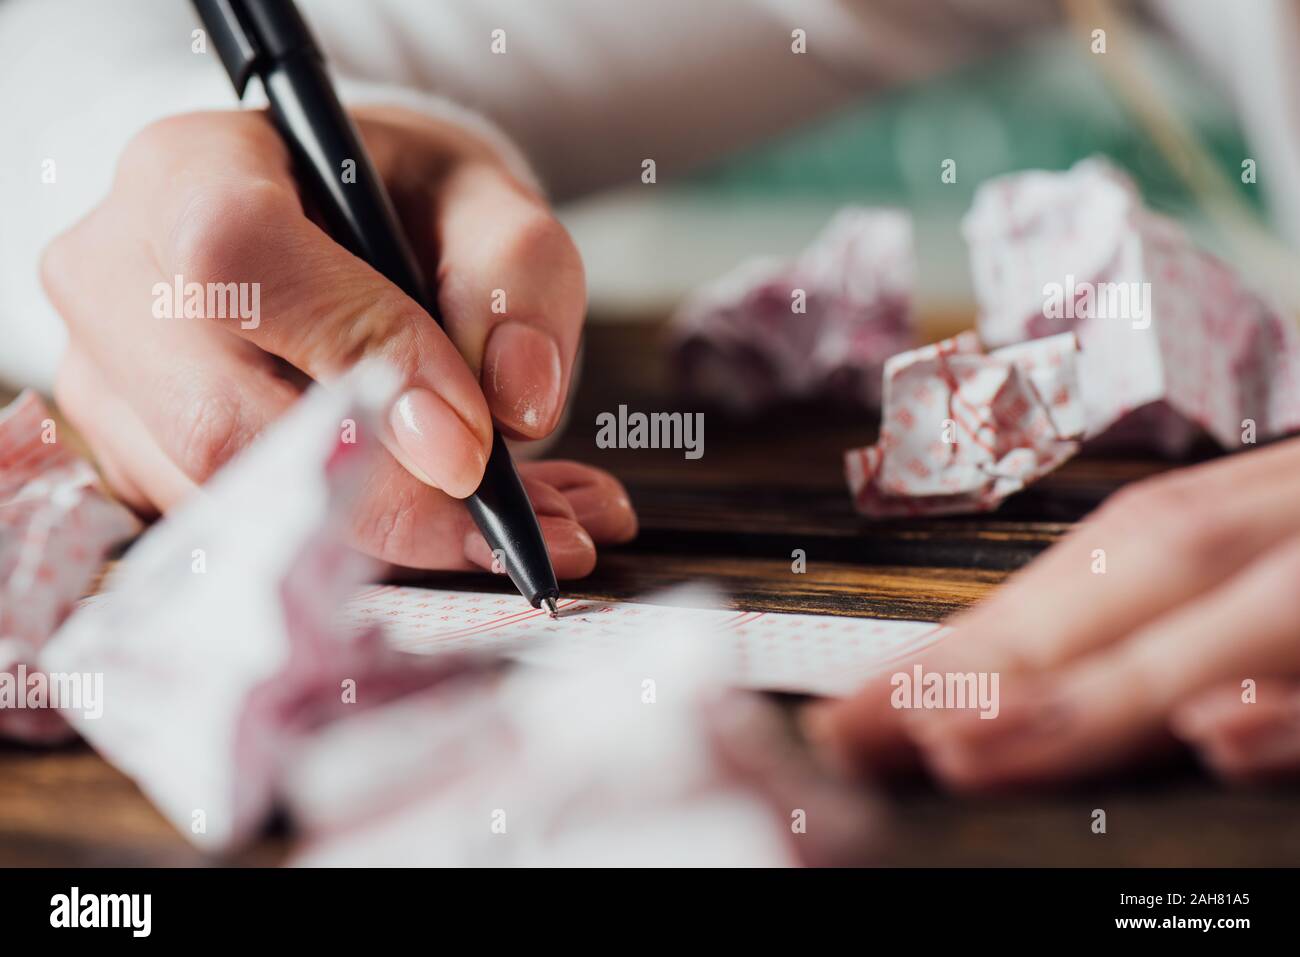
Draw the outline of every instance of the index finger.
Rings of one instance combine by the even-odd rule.
[[[178,286],[170,309],[189,315],[194,290],[198,290],[198,316],[220,322],[220,328],[288,362],[315,379],[329,381],[365,357],[380,356],[403,376],[405,386],[393,409],[384,438],[390,450],[417,478],[461,498],[478,486],[492,441],[491,418],[477,381],[456,348],[423,308],[371,267],[331,239],[306,217],[276,148],[257,137],[275,137],[274,131],[241,121],[225,136],[200,123],[196,134],[208,147],[191,151],[176,186],[151,202],[153,222],[147,236],[162,275],[161,293]],[[239,150],[241,137],[252,139],[254,158]]]

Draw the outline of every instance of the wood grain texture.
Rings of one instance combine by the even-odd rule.
[[[641,411],[697,411],[675,393],[661,357],[662,330],[656,323],[590,327],[584,364],[568,427],[548,456],[579,459],[607,468],[625,481],[642,518],[642,533],[634,543],[603,551],[596,572],[583,582],[565,584],[566,595],[595,599],[640,597],[676,583],[708,579],[724,588],[736,608],[936,620],[974,602],[1049,545],[1121,485],[1166,470],[1172,463],[1120,455],[1080,457],[988,516],[869,522],[851,510],[840,466],[842,452],[872,440],[872,417],[846,409],[799,406],[746,423],[730,421],[716,410],[706,410],[705,455],[695,462],[672,450],[601,450],[595,447],[595,416],[623,404]],[[923,787],[895,793],[879,863],[893,865],[1283,865],[1300,863],[1300,804],[1294,791],[1235,792],[1222,789],[1187,765],[1143,771],[1056,794],[976,801],[955,799]],[[82,745],[47,752],[0,745],[0,865],[212,864],[176,834],[129,781]],[[423,576],[417,580],[435,587],[510,591],[503,579],[485,574]],[[286,855],[290,840],[277,833],[233,859],[235,863],[275,863]],[[1096,836],[1089,829],[1093,808],[1107,809],[1110,833]],[[807,574],[791,572],[791,550],[807,554]]]

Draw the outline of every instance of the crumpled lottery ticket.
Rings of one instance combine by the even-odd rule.
[[[397,379],[384,367],[362,366],[329,388],[316,387],[256,443],[189,500],[141,538],[108,581],[108,591],[81,607],[45,647],[41,663],[52,670],[104,675],[103,714],[94,719],[71,715],[77,730],[101,753],[129,775],[185,836],[208,850],[230,847],[259,827],[273,803],[279,767],[298,739],[338,716],[434,683],[457,669],[450,663],[432,664],[389,650],[377,630],[354,632],[336,621],[336,611],[351,590],[375,571],[372,562],[343,545],[351,500],[370,456],[377,453],[377,418],[390,402]]]
[[[352,374],[330,389],[314,388],[293,410],[186,503],[147,533],[117,568],[106,593],[85,603],[46,645],[40,661],[52,670],[104,675],[104,702],[99,717],[69,716],[88,742],[131,777],[183,835],[205,850],[228,850],[257,832],[275,806],[282,804],[311,840],[304,863],[837,863],[864,847],[876,820],[869,804],[823,774],[781,732],[785,725],[750,694],[727,691],[729,644],[660,633],[576,663],[564,648],[534,649],[512,673],[482,650],[437,658],[392,650],[378,627],[348,622],[339,607],[375,567],[342,544],[352,495],[370,456],[377,453],[376,421],[394,393],[392,377]],[[814,831],[797,814],[814,816]]]
[[[286,784],[292,814],[313,836],[295,863],[308,866],[612,866],[766,866],[860,862],[876,832],[877,814],[871,803],[820,772],[792,739],[773,705],[750,693],[727,690],[731,650],[713,634],[667,633],[647,621],[643,633],[580,662],[562,654],[563,664],[540,648],[532,667],[450,683],[332,726],[301,751]],[[673,605],[701,603],[665,596]]]
[[[980,303],[978,326],[982,341],[992,347],[1067,331],[1077,333],[1088,439],[1104,434],[1139,441],[1172,454],[1183,451],[1203,429],[1227,449],[1300,429],[1300,332],[1217,258],[1196,248],[1176,222],[1145,209],[1131,178],[1103,159],[1088,159],[1061,173],[1034,171],[1005,176],[981,186],[963,228],[971,250],[974,286]]]
[[[752,413],[776,401],[832,396],[870,407],[879,405],[879,371],[885,358],[916,343],[911,320],[911,292],[915,272],[911,220],[896,210],[849,208],[837,214],[814,242],[795,260],[763,259],[748,262],[697,291],[681,307],[673,319],[674,350],[684,386],[692,393],[741,414]]]
[[[1086,424],[1077,375],[1075,336],[1067,333],[984,353],[975,334],[969,333],[892,357],[885,365],[882,422],[878,444],[845,453],[846,473],[856,509],[869,516],[931,515],[987,510],[1075,454]]]
[[[26,391],[0,412],[0,733],[32,742],[53,742],[73,736],[50,694],[61,685],[30,666],[46,641],[87,588],[110,547],[138,532],[139,523],[127,509],[104,496],[97,486],[97,476],[91,465],[59,440],[58,426],[37,393]]]

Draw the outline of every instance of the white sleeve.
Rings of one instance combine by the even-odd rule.
[[[639,176],[642,159],[654,158],[661,178],[847,102],[862,92],[924,75],[1003,42],[1007,34],[1055,16],[1055,4],[1041,0],[735,0],[544,0],[301,0],[300,4],[342,82],[344,99],[419,103],[445,115],[448,101],[488,117],[518,142],[554,197],[562,198]],[[190,5],[180,0],[5,0],[0,3],[0,89],[7,93],[0,128],[6,146],[0,152],[0,381],[49,388],[63,345],[64,330],[40,289],[37,268],[41,249],[106,195],[121,148],[138,129],[165,115],[233,105],[228,82],[213,53],[195,53],[191,36],[198,25]],[[795,53],[795,30],[804,31],[807,52]]]
[[[213,64],[190,52],[190,31],[196,26],[189,4],[178,2],[95,3],[84,0],[12,0],[0,4],[0,90],[5,91],[0,126],[4,147],[0,152],[0,379],[12,385],[32,385],[48,390],[65,340],[63,326],[41,291],[37,270],[40,254],[49,240],[87,213],[107,193],[119,153],[133,134],[153,120],[171,113],[232,104],[229,82]]]
[[[848,104],[868,92],[924,77],[1004,44],[1010,35],[1059,19],[1059,6],[1051,0],[571,0],[374,0],[366,3],[305,0],[318,35],[341,73],[435,91],[492,119],[519,143],[554,197],[564,199],[608,185],[636,181],[644,159],[653,158],[662,178]],[[804,52],[796,52],[795,31],[802,31]]]

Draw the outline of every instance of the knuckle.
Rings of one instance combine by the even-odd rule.
[[[541,257],[548,260],[563,260],[576,257],[576,249],[568,232],[561,223],[545,211],[537,209],[524,216],[514,230],[507,250],[511,253],[524,258]]]
[[[248,226],[259,227],[280,223],[287,217],[297,212],[298,206],[296,197],[287,185],[268,178],[255,178],[239,184],[235,203],[242,219]]]
[[[65,355],[57,367],[52,390],[54,399],[57,405],[66,413],[71,406],[75,404],[77,395],[76,380],[73,374],[68,360]]]
[[[1237,525],[1220,503],[1208,500],[1196,482],[1176,475],[1146,480],[1122,489],[1108,500],[1100,516],[1130,535],[1141,536],[1177,561],[1199,564],[1218,560],[1236,545]]]
[[[622,482],[615,476],[603,470],[578,462],[568,462],[575,470],[575,477],[579,484],[585,485],[608,497],[627,497],[627,491]]]
[[[201,283],[239,277],[249,263],[248,255],[259,248],[266,231],[285,221],[296,210],[296,200],[287,187],[267,179],[251,179],[243,182],[211,181],[192,187],[175,218],[168,244],[172,266],[190,281]]]
[[[158,157],[172,152],[193,133],[197,114],[182,114],[162,118],[154,121],[142,128],[129,139],[120,156],[119,169],[128,171],[143,168],[151,168],[157,161]]]
[[[1176,555],[1180,555],[1184,561],[1198,565],[1217,564],[1241,547],[1238,524],[1219,508],[1203,507],[1198,510],[1180,509],[1177,515],[1170,515],[1166,522],[1166,540]]]
[[[1107,689],[1113,700],[1145,703],[1148,707],[1160,703],[1166,707],[1179,697],[1186,675],[1181,662],[1171,667],[1166,654],[1161,653],[1157,643],[1139,639],[1127,644],[1118,653],[1117,660],[1105,669],[1105,681]]]
[[[212,389],[201,397],[184,399],[175,406],[181,411],[171,422],[175,440],[171,445],[173,458],[180,469],[188,476],[198,482],[204,481],[217,471],[242,448],[256,437],[259,428],[245,416],[241,403],[233,394],[219,389]]]
[[[543,210],[538,210],[524,218],[515,230],[506,247],[507,261],[531,264],[553,284],[552,288],[559,288],[567,291],[578,290],[585,294],[585,277],[581,256],[567,229],[555,218]]]
[[[1146,479],[1146,480],[1122,487],[1107,499],[1098,513],[1099,520],[1133,529],[1145,528],[1159,532],[1175,523],[1183,506],[1183,495],[1177,484],[1165,478]]]
[[[1300,538],[1296,538],[1274,550],[1261,563],[1264,578],[1263,587],[1276,598],[1275,606],[1283,610],[1292,618],[1300,611],[1300,589],[1295,588],[1295,583],[1300,580]]]
[[[110,228],[105,224],[106,204],[95,208],[80,220],[51,239],[42,250],[38,261],[37,274],[42,287],[50,301],[68,326],[78,317],[79,313],[98,310],[77,309],[78,303],[84,304],[87,292],[84,280],[88,256],[102,255],[104,237],[110,234]]]
[[[1039,634],[1017,633],[1004,638],[991,640],[988,644],[989,659],[998,663],[996,670],[1012,673],[1040,673],[1049,669],[1062,660],[1064,650],[1059,636],[1051,636],[1047,641]]]
[[[120,173],[152,175],[169,167],[173,162],[194,152],[196,148],[209,149],[225,146],[235,152],[253,155],[280,143],[265,115],[255,111],[213,110],[182,113],[156,119],[140,129],[127,142],[120,156],[118,167]]]
[[[243,225],[239,220],[231,191],[223,186],[208,184],[191,191],[175,219],[168,242],[170,266],[189,281],[204,283],[223,275],[230,269],[231,251],[238,249]]]
[[[83,432],[82,423],[82,402],[85,392],[83,380],[73,362],[66,353],[57,368],[52,390],[55,403],[74,427]]]
[[[1282,560],[1279,566],[1283,579],[1292,584],[1300,579],[1300,539],[1293,539],[1286,547],[1282,556]],[[1300,601],[1300,589],[1291,588],[1291,592],[1296,599]]]
[[[417,486],[411,482],[388,481],[381,494],[368,495],[363,498],[354,520],[354,534],[359,545],[366,552],[383,561],[400,564],[408,563],[416,551],[417,535],[422,532],[417,499],[423,486]]]
[[[58,312],[66,317],[72,285],[72,278],[76,273],[78,259],[76,233],[80,226],[74,228],[55,237],[43,250],[38,264],[39,276],[43,288]]]
[[[381,356],[398,370],[411,371],[419,368],[422,352],[417,329],[429,320],[412,301],[396,290],[376,292],[372,290],[345,291],[349,301],[324,310],[331,315],[328,320],[302,329],[302,341],[295,354],[301,356],[309,373],[336,374],[351,367],[367,356]]]
[[[581,324],[586,309],[587,293],[585,270],[578,250],[566,228],[543,209],[533,208],[515,218],[494,244],[492,253],[478,263],[469,281],[460,278],[461,293],[468,291],[480,295],[499,286],[509,295],[509,312],[512,317],[542,321],[548,327],[573,334]],[[439,289],[457,289],[453,283]],[[561,336],[562,343],[569,337]]]

